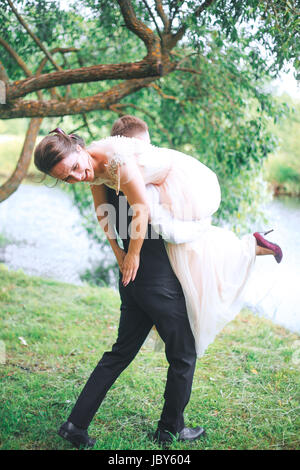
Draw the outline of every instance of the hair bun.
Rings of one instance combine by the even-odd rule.
[[[49,134],[54,133],[57,135],[61,135],[64,136],[68,140],[70,139],[72,143],[74,143],[78,144],[83,148],[85,147],[85,143],[83,139],[79,136],[78,135],[73,133],[69,134],[67,134],[59,127],[58,127],[53,130],[49,132]]]
[[[78,144],[83,148],[85,147],[85,143],[84,141],[79,135],[71,133],[71,134],[68,135],[68,136],[71,140],[72,141],[76,143],[77,144]]]
[[[59,127],[58,127],[53,130],[49,132],[49,134],[53,133],[60,134],[66,136],[67,134]]]

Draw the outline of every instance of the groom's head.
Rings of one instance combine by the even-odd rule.
[[[112,127],[111,136],[115,136],[120,135],[118,136],[132,137],[140,139],[150,143],[150,137],[147,124],[142,120],[134,116],[130,115],[124,115],[115,121]]]

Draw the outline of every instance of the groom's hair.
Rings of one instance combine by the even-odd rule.
[[[142,120],[134,116],[130,115],[124,115],[115,121],[112,127],[111,136],[115,136],[120,135],[118,136],[133,137],[138,134],[143,133],[148,131],[148,127],[146,123]]]

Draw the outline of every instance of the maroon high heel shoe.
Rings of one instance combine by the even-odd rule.
[[[253,233],[253,234],[257,241],[257,244],[262,247],[272,250],[274,253],[275,260],[279,263],[281,262],[283,256],[281,248],[278,245],[266,240],[261,234],[262,233],[265,235],[275,230],[272,229],[266,232],[257,232]]]

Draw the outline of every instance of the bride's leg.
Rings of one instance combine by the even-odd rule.
[[[147,184],[146,186],[148,202],[150,210],[150,222],[155,231],[161,235],[166,242],[176,244],[180,244],[195,241],[211,224],[211,218],[208,217],[200,221],[184,220],[176,219],[164,205],[160,203],[160,196],[158,188],[152,184]]]
[[[265,239],[261,234],[261,232],[257,232],[253,233],[253,235],[256,240],[256,243],[259,248],[257,250],[257,254],[261,255],[265,255],[272,254],[275,258],[276,262],[279,263],[281,262],[283,256],[282,251],[279,245],[276,244]],[[271,232],[273,231],[273,229],[264,233],[264,235],[266,235]]]
[[[268,255],[274,255],[274,251],[271,250],[260,246],[258,244],[256,247],[256,254],[257,256]]]

